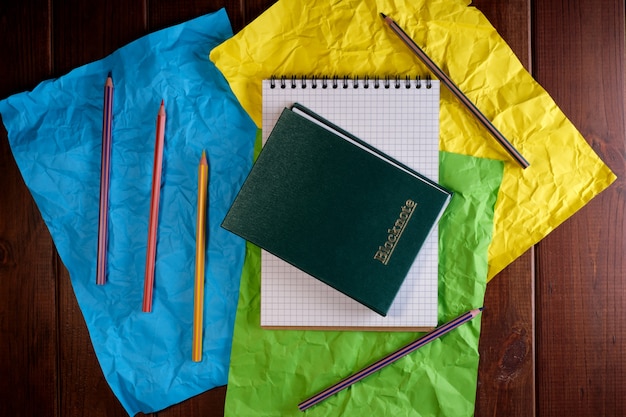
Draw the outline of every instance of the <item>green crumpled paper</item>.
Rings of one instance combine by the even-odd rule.
[[[421,334],[405,332],[351,332],[300,330],[268,330],[260,328],[260,250],[248,243],[237,312],[225,410],[227,416],[302,416],[296,405],[321,390],[417,338]],[[481,321],[477,318],[373,375],[306,411],[309,416],[473,416],[478,364],[478,343]],[[440,152],[440,182],[456,193],[439,224],[440,242],[439,322],[444,323],[472,308],[481,306],[486,288],[488,246],[492,238],[494,207],[503,172],[503,164],[498,161]]]

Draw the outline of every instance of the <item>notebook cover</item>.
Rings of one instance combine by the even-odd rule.
[[[382,315],[386,314],[419,250],[450,198],[450,193],[438,186],[408,173],[382,157],[374,154],[285,108],[223,222],[223,227],[261,247]]]

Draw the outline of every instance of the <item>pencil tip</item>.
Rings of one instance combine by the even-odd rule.
[[[482,307],[478,308],[478,310],[482,312],[484,308],[485,307]]]
[[[158,115],[161,117],[165,117],[166,113],[166,112],[164,104],[164,100],[162,99],[161,103],[158,110]]]
[[[385,14],[381,12],[380,14],[382,18],[386,18],[386,15]]]
[[[107,77],[112,78],[112,72],[110,71],[109,70],[108,75]]]

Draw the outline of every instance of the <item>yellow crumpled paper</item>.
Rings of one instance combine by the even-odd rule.
[[[260,128],[262,112],[261,79],[273,76],[372,76],[428,74],[426,68],[385,24],[380,16],[381,11],[393,18],[450,77],[521,153],[531,164],[526,170],[518,166],[489,134],[450,92],[442,88],[440,116],[440,150],[506,161],[504,177],[496,205],[493,239],[489,249],[489,280],[613,182],[616,177],[596,154],[547,93],[524,68],[506,43],[480,11],[461,0],[339,0],[283,1],[278,2],[241,32],[212,51],[210,57],[226,78],[238,99]]]

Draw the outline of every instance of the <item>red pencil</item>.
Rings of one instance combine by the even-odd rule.
[[[112,137],[111,133],[113,90],[113,83],[110,71],[105,82],[104,93],[103,120],[102,133],[101,172],[100,191],[100,200],[98,230],[97,257],[97,268],[96,285],[104,285],[106,281],[106,271],[108,232],[108,208],[109,192],[110,170],[111,146]]]
[[[164,138],[165,125],[166,117],[163,100],[162,99],[156,122],[156,138],[152,181],[152,185],[150,209],[146,263],[144,283],[144,295],[142,309],[143,312],[152,312],[152,305],[156,251],[158,216],[161,184]]]

